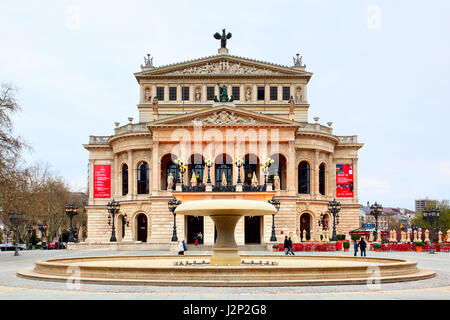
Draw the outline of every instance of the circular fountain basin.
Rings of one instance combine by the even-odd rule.
[[[435,275],[435,271],[418,269],[417,262],[408,260],[385,258],[369,258],[342,256],[302,256],[266,255],[241,255],[244,264],[239,266],[213,266],[201,263],[210,261],[211,255],[191,255],[185,256],[165,255],[155,256],[127,256],[85,257],[54,259],[36,262],[34,269],[22,270],[17,275],[24,278],[49,281],[71,282],[78,281],[82,283],[132,285],[181,286],[213,286],[218,287],[231,286],[297,286],[363,284],[409,281],[429,278]],[[175,262],[196,261],[196,264],[174,266]],[[273,262],[277,265],[263,265]]]
[[[196,200],[183,203],[176,208],[175,214],[198,216],[210,216],[214,222],[217,232],[217,238],[213,250],[213,254],[210,259],[211,265],[218,266],[239,266],[241,263],[241,258],[238,252],[238,247],[235,238],[235,229],[238,222],[242,216],[252,216],[273,215],[277,213],[276,209],[268,202],[253,200],[225,199],[215,199],[213,200]]]

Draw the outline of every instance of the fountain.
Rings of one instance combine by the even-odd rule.
[[[377,257],[332,256],[304,255],[287,256],[283,254],[239,254],[234,233],[236,225],[243,216],[271,215],[277,213],[276,209],[266,201],[232,199],[188,200],[177,207],[175,213],[180,215],[209,216],[215,223],[217,230],[217,240],[211,255],[189,253],[186,257],[166,254],[133,256],[127,255],[84,257],[54,258],[35,262],[34,268],[18,271],[17,276],[28,279],[59,282],[76,281],[83,283],[129,285],[184,286],[299,286],[359,284],[367,284],[369,280],[382,283],[419,280],[436,276],[433,270],[419,269],[415,261],[400,259]]]
[[[210,264],[218,266],[239,266],[241,263],[241,258],[238,253],[238,247],[235,240],[235,228],[239,220],[244,216],[251,216],[272,215],[277,213],[276,209],[269,203],[255,200],[236,200],[221,199],[217,200],[199,200],[186,202],[177,207],[175,213],[180,215],[201,216],[209,216],[214,222],[217,229],[217,239],[213,250],[213,254],[210,259]]]

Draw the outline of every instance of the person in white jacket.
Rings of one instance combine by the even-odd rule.
[[[184,255],[184,246],[182,241],[179,240],[177,241],[178,245],[178,255]]]

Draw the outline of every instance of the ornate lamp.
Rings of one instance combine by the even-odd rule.
[[[181,182],[182,188],[184,185],[184,181],[183,176],[187,169],[186,165],[185,165],[183,160],[181,158],[177,158],[174,162],[178,167],[179,171],[181,175]]]
[[[176,217],[175,210],[177,207],[177,206],[181,204],[181,201],[176,199],[174,196],[173,199],[169,200],[168,203],[168,208],[170,212],[172,212],[174,220],[173,223],[173,233],[171,241],[173,241],[173,242],[178,240],[177,236],[176,225]]]
[[[438,220],[439,220],[440,213],[440,209],[438,208],[434,208],[430,209],[424,209],[422,219],[430,223],[431,226],[430,231],[431,229],[430,236],[430,254],[432,254],[435,252],[433,246],[433,224]]]
[[[113,199],[112,201],[107,204],[107,210],[109,214],[108,219],[108,225],[111,225],[111,218],[112,220],[112,232],[110,240],[110,242],[116,242],[117,240],[115,234],[115,215],[119,212],[120,208],[120,203],[116,201]]]
[[[278,214],[281,205],[280,202],[281,201],[276,200],[274,195],[274,197],[270,200],[267,201],[274,206],[276,209]],[[276,235],[275,232],[274,215],[273,213],[272,216],[272,232],[271,236],[270,241],[277,241]]]
[[[206,165],[208,169],[208,173],[207,184],[211,184],[210,168],[211,168],[214,162],[213,161],[211,158],[208,158],[206,161]]]
[[[78,208],[76,205],[70,204],[66,206],[65,207],[65,212],[68,216],[70,220],[69,237],[68,242],[74,242],[74,232],[72,224],[72,220],[74,216],[78,215]]]
[[[341,209],[341,205],[340,202],[339,202],[334,199],[328,203],[328,207],[329,211],[333,216],[333,232],[331,241],[337,241],[336,226],[338,223],[339,225],[339,217],[338,213],[339,213]]]
[[[239,158],[236,158],[235,161],[235,163],[238,169],[238,173],[237,184],[241,184],[242,182],[241,183],[240,169],[242,166],[244,162],[243,159]]]
[[[383,207],[379,204],[376,201],[370,208],[370,213],[368,213],[375,217],[375,233],[374,242],[378,241],[377,236],[378,238],[378,218],[383,212]],[[379,239],[380,241],[382,240],[380,239]]]
[[[264,186],[266,186],[267,182],[267,174],[268,176],[270,166],[273,164],[274,160],[270,158],[267,158],[262,166],[262,170],[264,175]]]

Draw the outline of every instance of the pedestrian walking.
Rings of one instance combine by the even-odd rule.
[[[362,256],[366,257],[366,247],[367,245],[365,241],[364,242],[364,237],[361,237],[361,239],[358,244],[359,247],[361,252],[361,258]]]
[[[203,244],[203,237],[202,232],[199,232],[198,235],[198,244],[201,245]]]
[[[183,247],[184,251],[184,254],[187,254],[187,251],[188,249],[186,245],[184,240],[182,240]]]
[[[184,245],[182,241],[179,240],[177,241],[178,245],[178,255],[184,255]]]
[[[284,244],[285,254],[286,255],[288,255],[288,244],[289,244],[288,240],[288,236],[285,236]]]
[[[358,248],[358,243],[356,239],[355,238],[353,242],[354,252],[354,256],[357,256]]]
[[[291,253],[291,255],[295,255],[292,249],[292,241],[290,237],[288,239],[288,252],[287,252],[288,254]]]

